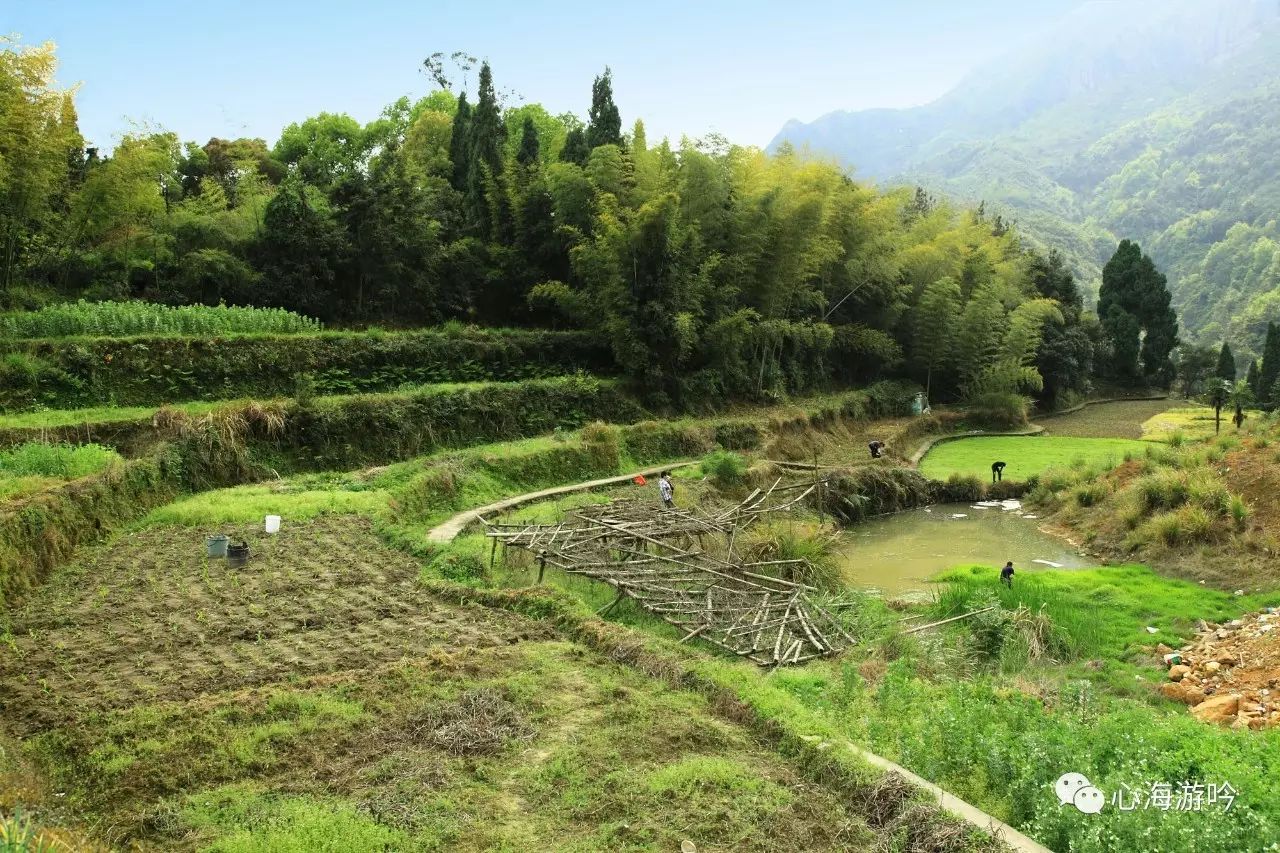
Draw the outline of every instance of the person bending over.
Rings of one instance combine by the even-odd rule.
[[[1012,561],[1007,561],[1000,573],[1000,581],[1011,589],[1014,572],[1014,567]]]
[[[997,482],[1001,480],[1003,471],[1006,466],[1006,463],[1002,461],[996,461],[991,465],[992,477],[992,482]]]

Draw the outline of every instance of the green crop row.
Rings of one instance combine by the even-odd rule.
[[[0,315],[0,337],[23,338],[46,338],[70,336],[201,335],[239,333],[270,333],[281,334],[318,331],[321,327],[319,321],[283,309],[200,305],[174,306],[139,301],[119,302],[81,302],[52,305],[33,312],[18,312]]]

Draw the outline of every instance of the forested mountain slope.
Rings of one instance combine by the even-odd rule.
[[[1193,337],[1215,339],[1227,334],[1247,351],[1259,349],[1267,318],[1280,308],[1280,245],[1276,244],[1280,199],[1280,74],[1280,5],[1273,0],[1177,0],[1154,9],[1109,3],[1087,4],[1047,33],[974,74],[938,101],[912,109],[831,113],[809,124],[792,121],[772,141],[832,154],[864,176],[891,182],[914,181],[932,190],[987,204],[1016,220],[1035,240],[1064,249],[1083,278],[1097,282],[1101,265],[1121,237],[1137,239],[1167,272],[1184,325]]]

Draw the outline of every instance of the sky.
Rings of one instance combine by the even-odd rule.
[[[645,3],[555,2],[442,2],[235,0],[196,5],[148,0],[0,0],[0,33],[20,33],[23,43],[57,43],[60,86],[78,85],[77,104],[83,134],[104,150],[138,124],[175,131],[181,139],[202,143],[213,137],[261,137],[272,145],[285,125],[322,112],[344,112],[365,123],[402,94],[417,97],[435,87],[421,69],[422,59],[435,52],[461,50],[490,60],[498,90],[510,90],[507,105],[538,101],[554,113],[571,111],[586,117],[592,78],[609,65],[625,128],[640,116],[651,140],[720,133],[736,143],[765,146],[788,119],[811,120],[832,110],[919,105],[942,95],[974,67],[1003,54],[1079,5],[1081,0],[897,0],[829,2],[654,0]]]

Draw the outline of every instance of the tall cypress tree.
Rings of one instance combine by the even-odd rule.
[[[1280,401],[1276,400],[1272,392],[1275,385],[1280,376],[1280,326],[1274,323],[1269,323],[1265,340],[1262,362],[1260,368],[1260,390],[1259,399],[1267,408],[1274,408]]]
[[[525,168],[538,164],[540,157],[540,149],[539,140],[536,129],[531,117],[526,116],[522,125],[520,142],[516,157],[517,162]]]
[[[607,66],[603,74],[594,79],[592,89],[592,99],[586,136],[586,140],[589,150],[607,144],[622,145],[620,114],[613,97],[610,69]]]
[[[1141,363],[1141,375],[1162,383],[1172,378],[1173,368],[1170,355],[1178,342],[1178,325],[1176,312],[1172,308],[1166,278],[1135,242],[1125,239],[1104,268],[1102,285],[1099,292],[1098,315],[1113,347],[1112,372],[1116,378],[1134,380],[1139,378],[1139,356]]]
[[[585,133],[581,127],[574,127],[567,134],[565,143],[560,152],[559,159],[563,162],[567,162],[582,166],[586,163],[590,152]]]
[[[1220,378],[1232,383],[1236,382],[1236,366],[1234,358],[1228,343],[1224,341],[1219,353],[1215,375]]]
[[[449,149],[450,160],[453,166],[451,181],[453,187],[460,192],[465,190],[467,176],[469,169],[469,143],[471,111],[465,91],[460,94],[452,124]]]
[[[470,118],[468,138],[468,166],[465,189],[469,218],[479,233],[490,236],[501,218],[500,210],[496,216],[490,209],[490,189],[500,181],[502,173],[502,151],[505,139],[505,127],[501,119],[489,64],[484,62],[480,71],[476,107]],[[500,202],[500,192],[492,195]]]
[[[1261,385],[1258,359],[1252,359],[1249,365],[1246,376],[1246,383],[1253,395],[1254,401],[1261,401],[1261,396],[1260,391]]]

